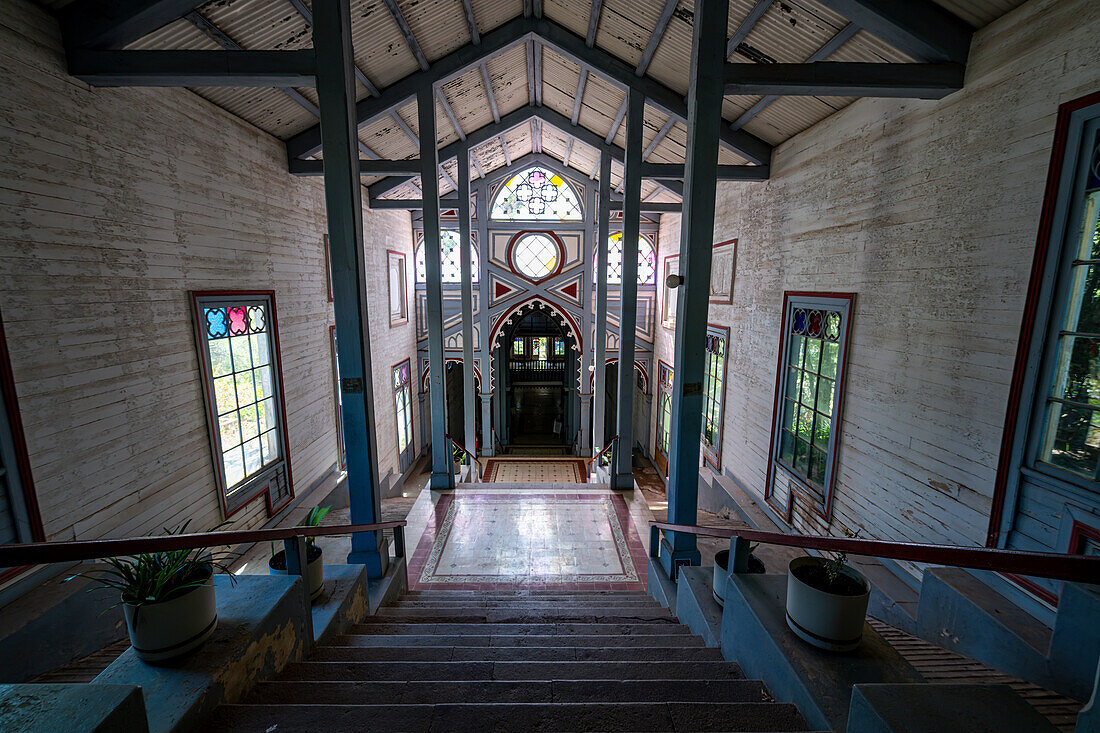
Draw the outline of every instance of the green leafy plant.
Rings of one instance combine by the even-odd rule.
[[[138,605],[157,603],[177,596],[190,589],[205,584],[214,567],[228,573],[228,569],[205,548],[192,548],[105,559],[107,567],[88,570],[66,578],[63,582],[68,582],[77,578],[89,579],[96,584],[87,591],[110,589],[120,592],[120,600],[112,608],[123,603]],[[185,535],[189,522],[185,522],[174,530],[163,528],[166,535]]]
[[[847,553],[840,552],[833,555],[834,556],[824,562],[824,569],[830,586],[835,586],[841,576],[842,570],[846,565]],[[860,531],[853,532],[845,528],[844,533],[849,539],[855,539],[859,537]]]
[[[320,526],[321,522],[331,510],[332,506],[315,506],[309,512],[303,521],[299,526],[310,527]],[[311,547],[314,546],[315,537],[306,537],[307,546]]]

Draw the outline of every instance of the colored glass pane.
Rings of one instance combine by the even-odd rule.
[[[515,242],[512,249],[511,256],[513,265],[518,272],[532,279],[542,279],[554,273],[558,266],[560,255],[559,247],[554,239],[549,235],[540,233],[526,234]]]
[[[497,194],[490,212],[490,218],[500,220],[536,220],[579,221],[583,218],[579,197],[570,184],[558,176],[539,166],[534,166],[514,176],[504,183]]]
[[[461,250],[458,231],[445,230],[440,233],[441,257],[441,283],[461,283]],[[422,234],[416,251],[415,274],[417,283],[426,283],[426,262],[425,247]],[[479,276],[479,254],[476,244],[471,241],[471,282],[478,282]]]
[[[652,244],[645,236],[640,236],[638,242],[638,257],[637,284],[642,285],[651,285],[655,283],[656,273],[656,253]],[[613,284],[622,284],[622,265],[623,257],[622,232],[616,232],[609,237],[608,244],[608,255],[607,282]]]

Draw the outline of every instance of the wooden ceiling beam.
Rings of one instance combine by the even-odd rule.
[[[314,50],[274,51],[105,50],[70,49],[67,55],[69,74],[93,86],[198,87],[310,87],[316,86]]]
[[[586,46],[590,48],[594,47],[599,23],[602,10],[603,0],[592,0],[585,42]]]
[[[670,131],[675,123],[674,119],[670,117],[644,150],[641,161],[645,162],[667,135]]]
[[[737,48],[745,39],[751,31],[754,26],[767,11],[771,6],[774,0],[758,0],[748,14],[737,27],[734,33],[727,41],[726,56],[727,60],[735,52]]]
[[[360,175],[366,176],[389,175],[420,175],[420,159],[394,160],[371,160],[359,159]],[[323,160],[317,159],[298,160],[291,161],[290,172],[296,176],[309,177],[323,175]]]
[[[430,65],[420,46],[412,32],[411,28],[397,4],[396,0],[383,0],[391,16],[398,28],[407,45],[423,71],[427,71]]]
[[[665,4],[640,60],[635,70],[637,76],[644,75],[650,64],[678,3],[678,0],[666,0]]]
[[[612,122],[610,129],[605,139],[605,143],[610,144],[616,136],[624,118],[627,110],[628,97],[624,97],[623,101],[618,110],[615,117]]]
[[[583,104],[583,98],[588,76],[588,70],[582,67],[580,71],[578,83],[575,95],[574,106],[572,112],[571,121],[574,125],[578,124],[580,112]]]
[[[458,121],[441,87],[436,90],[436,96],[444,112],[460,140],[466,141],[466,135]]]
[[[964,80],[965,66],[953,63],[904,63],[818,62],[802,64],[757,64],[727,63],[725,93],[735,95],[754,95],[839,96],[939,99],[961,88]]]
[[[821,0],[823,4],[865,29],[892,46],[921,61],[966,64],[973,31],[969,24],[931,0],[906,0],[902,3],[895,0]]]
[[[356,79],[367,91],[371,95],[376,97],[381,95],[379,90],[361,70],[357,65],[353,65],[353,72]],[[291,5],[302,18],[306,22],[307,26],[313,27],[313,17],[312,10],[305,4],[304,0],[287,0]]]
[[[78,0],[63,8],[58,15],[66,48],[81,48],[120,49],[201,7],[208,0],[115,0],[109,3],[98,0]]]
[[[471,0],[461,0],[464,14],[473,45],[480,45],[480,36],[471,2]]]
[[[495,122],[500,122],[500,116],[490,77],[488,72],[486,63],[482,62],[479,67],[480,68],[483,85],[488,101],[491,113]]]

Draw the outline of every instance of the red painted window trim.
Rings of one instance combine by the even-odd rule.
[[[722,242],[714,243],[711,250],[727,245],[732,245],[734,253],[733,270],[731,274],[730,293],[729,299],[725,299],[709,297],[709,304],[728,305],[732,305],[733,301],[733,288],[736,277],[737,251],[738,239],[734,238]]]
[[[290,446],[286,422],[285,387],[281,362],[281,348],[279,336],[275,290],[241,290],[237,291],[191,291],[191,298],[199,358],[200,371],[203,382],[203,398],[211,433],[211,456],[218,485],[219,501],[227,520],[242,510],[258,497],[264,496],[268,515],[272,516],[287,506],[295,497],[290,454]],[[217,424],[211,396],[207,396],[207,384],[212,388],[212,379],[206,365],[206,360],[202,351],[205,347],[204,343],[198,302],[200,298],[244,298],[269,297],[271,305],[273,356],[279,381],[280,430],[284,448],[283,460],[286,466],[288,497],[277,505],[272,503],[270,482],[262,482],[254,492],[241,500],[231,510],[227,501],[227,488],[214,434]]]
[[[0,383],[12,436],[13,444],[22,492],[24,505],[31,528],[31,539],[36,542],[46,541],[31,471],[28,451],[18,403],[14,377],[10,362],[2,316],[0,316]],[[33,566],[24,566],[0,570],[0,584],[29,570]]]
[[[404,306],[405,315],[404,319],[398,319],[394,320],[391,314],[389,324],[391,328],[408,324],[410,320],[410,306],[408,288],[408,260],[406,253],[394,250],[386,249],[387,264],[387,285],[389,285],[388,279],[389,275],[389,259],[390,255],[396,255],[402,258],[404,264],[403,268],[405,275],[405,281],[403,289]],[[389,306],[389,294],[387,290],[387,310]],[[413,280],[415,281],[415,272]]]
[[[1032,266],[1022,319],[1007,408],[985,546],[993,548],[998,546],[1009,475],[1011,471],[1012,455],[1016,426],[1037,312],[1038,304],[1043,284],[1043,276],[1050,247],[1050,238],[1068,139],[1068,132],[1072,114],[1078,110],[1100,103],[1100,91],[1062,104],[1058,111]]]
[[[831,513],[838,462],[836,458],[840,451],[835,451],[822,509],[817,506],[816,496],[813,501],[808,501],[811,491],[797,475],[788,473],[795,490],[790,491],[786,508],[780,507],[773,502],[773,484],[776,466],[774,451],[777,432],[776,422],[786,371],[784,361],[787,336],[786,332],[788,307],[790,298],[829,298],[847,300],[849,305],[845,325],[843,361],[837,366],[841,371],[837,384],[838,396],[838,408],[833,424],[837,426],[837,418],[841,418],[847,377],[847,365],[856,293],[803,291],[784,291],[775,387],[764,497],[766,503],[790,525],[792,521],[796,494],[801,497],[820,518],[828,524],[831,520]]]
[[[566,254],[564,242],[555,232],[547,230],[524,229],[511,236],[506,247],[506,261],[510,272],[530,283],[537,285],[555,277],[562,272]],[[554,271],[541,278],[533,279],[520,272],[515,265],[513,257],[514,248],[519,241],[526,236],[535,234],[548,236],[554,243],[558,249],[557,265]]]

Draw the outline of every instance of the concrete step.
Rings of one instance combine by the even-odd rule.
[[[663,647],[706,648],[701,637],[675,629],[676,633],[632,636],[621,634],[577,634],[566,636],[551,634],[417,634],[413,633],[393,634],[355,634],[338,637],[332,643],[342,646],[369,647],[490,647],[513,648],[546,647],[585,648],[612,648]]]
[[[725,661],[669,662],[658,665],[648,662],[389,662],[309,662],[289,664],[280,679],[299,681],[350,681],[361,680],[384,681],[431,681],[435,680],[458,681],[483,680],[572,680],[743,679],[744,675],[737,664]]]
[[[680,624],[663,620],[653,620],[646,622],[602,623],[569,622],[563,623],[441,623],[429,622],[421,623],[383,622],[358,624],[352,627],[351,633],[363,635],[376,634],[410,634],[419,635],[428,632],[439,635],[453,635],[468,634],[481,636],[490,635],[556,635],[561,636],[584,635],[691,635],[690,629]]]
[[[208,728],[236,733],[299,730],[321,730],[331,733],[358,731],[434,730],[483,732],[487,730],[529,732],[558,731],[805,731],[805,723],[790,704],[741,702],[719,703],[652,703],[579,703],[387,705],[227,705],[220,707],[210,721]]]
[[[524,608],[510,608],[498,609],[490,608],[459,610],[453,609],[397,608],[389,607],[379,608],[376,614],[363,619],[362,625],[381,624],[399,622],[432,623],[541,623],[546,621],[581,623],[618,623],[661,622],[672,624],[680,623],[667,609],[658,606],[642,608],[569,607],[536,609]]]
[[[467,609],[490,608],[514,608],[551,609],[563,607],[574,608],[604,607],[621,608],[664,608],[653,599],[632,599],[580,598],[582,599],[540,600],[513,599],[503,600],[464,599],[402,600],[384,608],[406,608]]]
[[[262,683],[246,701],[251,704],[270,704],[358,705],[369,704],[429,704],[451,702],[476,703],[517,703],[650,702],[656,700],[683,702],[761,702],[766,700],[762,683],[754,680],[602,680],[597,683],[585,680],[499,681],[284,681]]]
[[[645,591],[615,591],[597,590],[572,592],[553,590],[516,589],[518,590],[493,590],[489,591],[467,590],[425,590],[409,591],[401,596],[401,600],[410,600],[440,598],[512,599],[548,600],[553,599],[615,598],[628,599],[652,599]]]
[[[326,646],[316,648],[309,661],[355,661],[372,662],[395,661],[640,661],[661,663],[671,661],[722,661],[721,653],[717,648],[695,647],[565,647],[559,646],[537,647],[490,647],[434,646],[413,647],[403,646],[372,647],[350,646]]]

